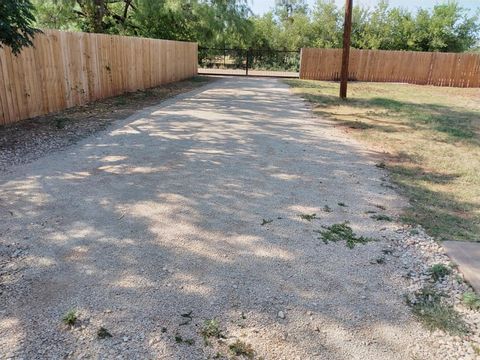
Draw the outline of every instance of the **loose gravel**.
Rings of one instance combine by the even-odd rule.
[[[14,165],[29,163],[50,153],[64,149],[87,137],[106,129],[115,121],[122,120],[143,108],[152,105],[181,93],[190,91],[214,79],[215,78],[200,77],[193,79],[165,85],[158,87],[101,100],[84,105],[75,107],[59,112],[0,127],[0,172],[5,172]]]
[[[442,248],[419,229],[408,228],[396,222],[371,218],[375,214],[396,218],[406,204],[389,183],[386,171],[375,166],[375,155],[333,127],[329,121],[312,116],[307,104],[289,92],[287,87],[274,79],[225,78],[196,91],[147,109],[69,147],[24,165],[10,166],[0,180],[0,280],[0,358],[31,359],[55,358],[184,359],[227,358],[302,359],[474,359],[478,357],[480,315],[462,305],[461,296],[469,288],[455,268],[441,281],[433,283],[429,274],[430,265],[440,263],[451,265]],[[415,293],[427,285],[443,291],[468,324],[469,334],[453,337],[440,331],[430,332],[416,319],[406,301],[415,302]],[[346,222],[356,235],[375,239],[350,249],[343,241],[324,243],[320,236],[325,227]],[[61,320],[71,310],[78,317],[72,326]]]

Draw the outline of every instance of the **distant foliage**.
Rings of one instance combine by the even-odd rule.
[[[32,13],[34,9],[30,1],[31,0],[0,0],[0,47],[5,45],[11,47],[13,53],[17,55],[23,47],[30,46],[32,45],[32,40],[37,30],[31,25],[36,21]]]
[[[84,31],[142,36],[178,40],[190,40],[199,42],[200,46],[221,48],[232,47],[294,50],[303,47],[316,47],[337,48],[342,46],[342,30],[344,11],[334,0],[317,0],[312,8],[303,0],[278,0],[272,10],[261,16],[252,15],[248,0],[43,0],[33,0],[36,10],[37,24],[41,27],[64,29],[76,29]],[[375,7],[371,8],[355,4],[353,11],[352,47],[363,49],[463,52],[478,48],[480,25],[477,17],[454,1],[450,1],[436,5],[431,9],[420,9],[415,12],[399,7],[393,7],[385,0],[381,0]]]

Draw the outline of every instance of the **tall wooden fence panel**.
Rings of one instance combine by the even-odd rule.
[[[34,48],[25,48],[19,56],[14,56],[8,48],[0,49],[0,124],[5,124],[83,104],[87,102],[120,94],[125,92],[148,88],[188,78],[197,74],[197,44],[193,43],[142,38],[50,30],[46,30],[34,38]]]
[[[459,87],[480,87],[480,55],[476,54],[399,51],[363,50],[352,49],[350,54],[349,75],[350,80],[378,82],[400,82],[429,85]],[[301,56],[300,78],[316,80],[339,80],[340,76],[342,49],[321,49],[303,48]]]

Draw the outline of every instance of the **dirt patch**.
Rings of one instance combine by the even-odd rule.
[[[154,105],[164,100],[199,87],[213,80],[213,78],[203,77],[197,77],[192,79],[148,89],[100,100],[92,103],[67,109],[63,111],[37,117],[6,126],[0,127],[0,171],[5,171],[13,165],[28,163],[43,156],[48,153],[62,149],[71,145],[88,136],[105,129],[116,120],[124,119],[140,109]]]

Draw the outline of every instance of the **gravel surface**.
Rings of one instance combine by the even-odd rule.
[[[54,113],[5,126],[0,127],[0,172],[8,170],[12,165],[28,163],[49,153],[63,149],[76,143],[82,139],[105,129],[115,121],[122,120],[144,107],[156,104],[160,101],[196,88],[215,78],[199,77],[193,79],[165,85],[158,87],[101,100],[81,106],[74,107],[60,112]]]
[[[395,222],[372,219],[374,212],[395,218],[405,204],[390,185],[385,171],[375,166],[375,155],[324,120],[313,116],[307,104],[274,79],[224,78],[201,89],[148,108],[79,143],[25,165],[13,166],[0,177],[0,277],[0,358],[193,359],[247,357],[279,359],[475,359],[475,346],[479,344],[479,314],[466,309],[457,299],[469,286],[459,281],[456,270],[433,285],[428,274],[430,264],[448,262],[441,248],[419,229],[409,229]],[[405,299],[415,302],[415,293],[427,283],[444,291],[469,323],[470,334],[456,337],[426,330],[415,318]],[[319,232],[346,220],[356,234],[375,239],[349,250],[344,241],[324,243]],[[77,318],[70,327],[61,320],[72,309]]]

